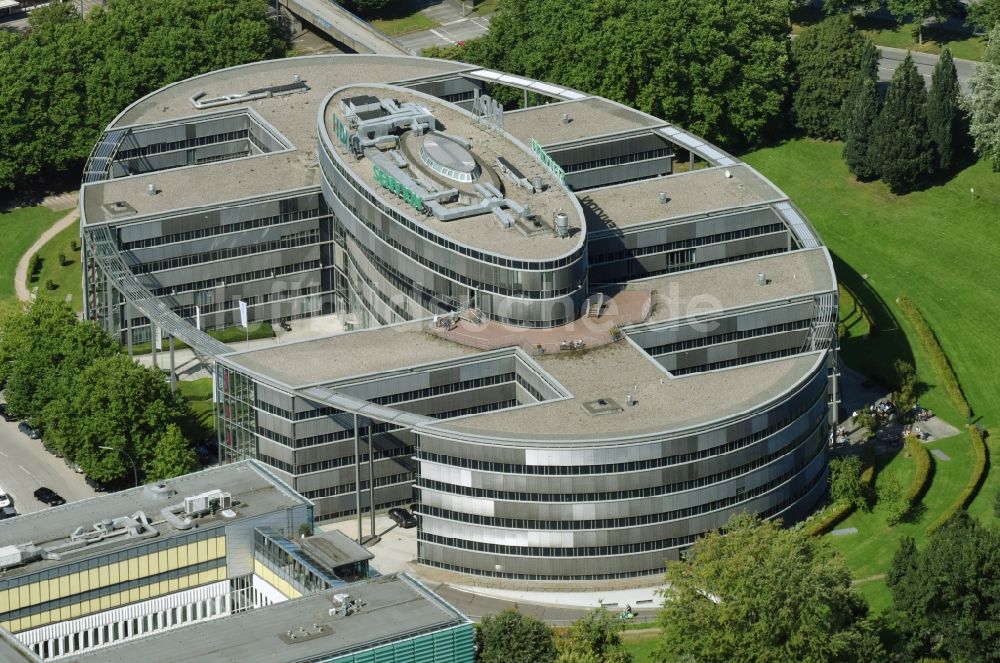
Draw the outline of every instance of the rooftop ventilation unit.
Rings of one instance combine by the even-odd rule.
[[[769,280],[766,276],[766,274],[762,272],[757,274],[756,281],[758,285],[763,286],[768,284]]]
[[[208,511],[214,512],[232,507],[232,498],[230,493],[217,489],[197,495],[186,497],[184,500],[184,513],[189,516]]]
[[[669,200],[669,197],[668,197],[666,192],[659,192],[659,202],[662,204],[667,204]]]
[[[560,211],[555,214],[555,221],[554,223],[556,235],[560,238],[565,238],[570,235],[569,220],[568,215],[564,212]]]
[[[571,121],[571,117],[570,119],[569,113],[562,113],[561,118],[561,123],[564,124],[569,124]]]

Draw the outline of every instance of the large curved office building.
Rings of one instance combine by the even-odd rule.
[[[788,198],[752,168],[680,128],[619,104],[547,83],[454,62],[407,57],[352,55],[286,59],[218,71],[166,87],[131,105],[108,127],[87,165],[81,199],[87,315],[130,346],[158,334],[190,344],[215,372],[220,455],[227,461],[256,458],[314,503],[317,521],[417,502],[419,562],[462,573],[522,580],[606,579],[658,574],[699,536],[744,509],[791,522],[807,514],[826,489],[827,443],[836,396],[835,347],[837,288],[829,253]],[[243,301],[251,321],[275,321],[335,313],[348,323],[348,333],[237,350],[200,331],[238,325]],[[522,90],[520,109],[506,111],[493,99],[499,86]]]

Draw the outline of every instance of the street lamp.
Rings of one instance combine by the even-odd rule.
[[[133,458],[128,453],[121,449],[116,449],[112,447],[103,445],[98,447],[100,449],[119,452],[125,455],[130,461],[133,467],[135,487],[138,487],[138,480],[137,467]]]

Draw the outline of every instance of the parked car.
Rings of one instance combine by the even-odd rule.
[[[0,520],[16,517],[15,516],[19,515],[13,506],[8,506],[4,507],[0,507]]]
[[[5,402],[0,405],[0,415],[5,421],[9,422],[16,421],[17,417],[9,413]]]
[[[83,474],[83,469],[76,463],[67,458],[64,458],[64,462],[68,468],[78,474]]]
[[[26,421],[21,421],[18,427],[19,431],[26,435],[31,439],[41,439],[40,434]]]
[[[0,508],[10,507],[12,503],[10,496],[6,494],[2,487],[0,487]]]
[[[417,520],[406,508],[397,507],[389,509],[388,517],[400,527],[406,529],[414,527],[417,525]]]
[[[58,506],[66,503],[65,499],[53,490],[46,487],[40,487],[34,491],[34,497],[41,502],[46,504],[49,506]]]
[[[43,442],[43,446],[45,450],[59,458],[63,458],[63,454],[55,447],[51,445],[46,442]]]
[[[85,481],[94,491],[99,492],[106,492],[108,487],[104,484],[88,476],[85,476]]]

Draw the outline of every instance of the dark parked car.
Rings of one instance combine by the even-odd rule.
[[[7,411],[7,407],[5,403],[2,404],[0,404],[0,415],[5,421],[10,422],[14,421],[18,418]]]
[[[398,507],[389,509],[388,514],[389,518],[400,527],[406,529],[414,527],[417,525],[417,520],[409,511],[403,508]]]
[[[14,517],[18,515],[18,514],[13,506],[6,506],[1,508],[0,509],[0,520]]]
[[[54,491],[46,487],[40,487],[34,491],[34,497],[41,502],[46,504],[49,506],[58,506],[66,503],[64,498],[63,498]]]
[[[94,491],[99,492],[107,492],[107,486],[100,482],[88,476],[85,476],[85,481]]]
[[[18,427],[21,432],[26,435],[31,439],[41,439],[40,434],[26,421],[22,421]]]

